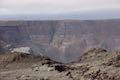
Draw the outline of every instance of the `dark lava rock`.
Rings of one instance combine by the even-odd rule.
[[[60,64],[58,64],[54,66],[55,70],[60,71],[58,72],[62,72],[65,71],[69,69],[66,65]]]

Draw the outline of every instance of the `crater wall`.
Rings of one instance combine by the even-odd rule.
[[[49,57],[54,60],[62,62],[70,62],[76,60],[77,60],[78,57],[87,50],[91,49],[92,48],[103,48],[109,50],[107,51],[112,51],[119,50],[120,48],[120,20],[86,20],[82,21],[78,20],[60,20],[56,21],[0,21],[0,51],[7,51],[9,48],[14,47],[27,46],[31,47],[35,54],[42,54]]]

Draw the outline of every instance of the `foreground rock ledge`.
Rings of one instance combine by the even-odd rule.
[[[110,53],[103,49],[96,49],[98,48],[90,50],[89,51],[85,53],[79,58],[77,62],[70,63],[68,64],[64,64],[56,62],[44,57],[37,57],[33,55],[27,54],[16,53],[12,53],[0,55],[0,61],[1,59],[4,63],[4,67],[0,66],[0,79],[3,80],[120,80],[120,53],[119,51]],[[8,61],[10,62],[5,62],[3,61]]]

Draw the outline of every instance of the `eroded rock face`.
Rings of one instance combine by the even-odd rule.
[[[25,53],[30,54],[32,52],[30,48],[31,47],[18,47],[20,48],[15,48],[11,50],[12,53],[17,52],[21,53]]]
[[[10,48],[13,47],[13,48],[20,47],[28,46],[37,54],[42,54],[49,57],[54,60],[62,62],[70,62],[76,60],[77,60],[78,57],[87,50],[93,48],[103,48],[109,51],[113,51],[118,50],[120,49],[120,43],[119,45],[120,39],[120,20],[106,20],[88,21],[76,21],[78,20],[72,21],[62,20],[60,21],[0,21],[0,49],[1,51],[5,51]],[[4,46],[9,45],[11,46],[7,46],[7,48]]]

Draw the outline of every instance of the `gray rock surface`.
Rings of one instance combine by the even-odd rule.
[[[77,20],[58,20],[54,21],[0,21],[0,51],[6,51],[10,49],[12,46],[12,48],[28,46],[32,49],[35,54],[42,54],[49,57],[54,60],[62,62],[70,62],[75,60],[83,53],[87,50],[93,48],[103,48],[109,50],[107,51],[112,51],[119,50],[120,48],[120,43],[119,45],[120,39],[120,20],[95,20],[97,21],[87,20],[83,21]],[[11,46],[6,46],[9,45]]]

